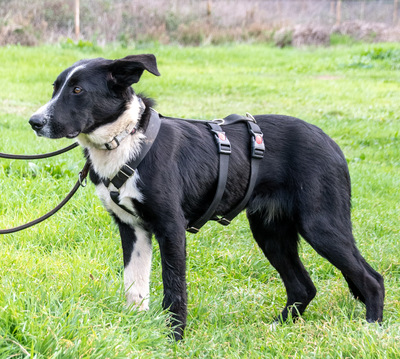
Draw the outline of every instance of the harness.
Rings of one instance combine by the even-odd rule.
[[[255,186],[259,169],[259,164],[264,155],[265,149],[263,134],[254,117],[248,113],[244,116],[233,114],[221,119],[209,121],[176,118],[163,116],[151,108],[149,123],[145,133],[146,138],[143,143],[139,156],[125,164],[122,167],[113,178],[104,180],[103,183],[110,192],[110,196],[114,203],[130,214],[137,217],[135,213],[119,202],[119,190],[134,174],[136,169],[145,157],[152,146],[157,136],[161,122],[160,117],[166,119],[202,123],[207,125],[214,137],[219,156],[219,169],[217,187],[213,200],[204,214],[199,218],[190,224],[186,230],[191,233],[197,233],[204,224],[210,220],[214,220],[223,225],[229,225],[233,219],[244,209],[248,202]],[[241,122],[246,123],[250,138],[251,163],[250,178],[246,193],[241,201],[228,213],[222,216],[217,216],[215,212],[224,194],[227,181],[229,166],[229,160],[231,152],[231,144],[221,126],[236,124]],[[111,183],[116,189],[116,191],[110,188]]]

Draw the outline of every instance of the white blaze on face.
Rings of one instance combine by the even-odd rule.
[[[80,65],[76,67],[70,70],[70,71],[67,75],[63,83],[57,93],[49,102],[38,109],[32,116],[39,115],[43,116],[46,120],[48,125],[53,115],[54,107],[55,104],[58,100],[65,87],[72,76],[75,73],[81,69],[85,69],[86,65]],[[51,137],[51,131],[49,127],[45,126],[42,130],[42,135],[46,137]]]

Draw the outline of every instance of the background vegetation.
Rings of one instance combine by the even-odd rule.
[[[234,113],[279,113],[297,116],[321,127],[340,144],[349,163],[353,186],[353,227],[359,248],[371,265],[384,275],[387,290],[383,326],[369,325],[365,322],[365,308],[352,298],[340,273],[302,241],[301,256],[319,292],[301,320],[274,328],[270,323],[285,304],[285,292],[279,277],[253,242],[243,213],[227,228],[210,223],[197,235],[187,235],[189,314],[185,341],[178,344],[170,342],[165,324],[168,315],[161,310],[162,288],[159,252],[155,240],[150,311],[143,313],[125,310],[122,274],[122,257],[117,230],[95,195],[92,184],[78,192],[68,207],[46,222],[28,231],[0,237],[0,358],[288,358],[305,357],[328,358],[398,358],[400,354],[400,247],[399,224],[400,148],[399,144],[400,46],[396,44],[355,45],[351,47],[333,46],[328,48],[280,49],[267,45],[225,45],[196,48],[171,46],[99,48],[91,44],[67,42],[59,45],[32,48],[9,46],[0,48],[0,152],[43,153],[71,143],[66,140],[53,141],[35,137],[27,122],[31,114],[51,97],[51,85],[58,73],[78,59],[98,56],[114,58],[136,53],[155,53],[159,61],[160,79],[146,74],[136,88],[157,99],[159,111],[166,115],[210,119]],[[83,163],[81,151],[77,150],[54,159],[30,162],[0,160],[0,229],[29,221],[55,206],[72,186]]]
[[[119,42],[123,47],[145,42],[169,43],[185,45],[220,44],[229,41],[254,42],[273,42],[280,46],[292,44],[296,46],[307,44],[329,45],[331,35],[346,35],[354,39],[366,41],[400,41],[399,15],[399,0],[157,0],[113,0],[80,0],[80,38],[75,38],[74,11],[76,0],[0,0],[0,45],[9,44],[34,45],[57,42],[61,39],[72,38],[103,45],[112,42]]]

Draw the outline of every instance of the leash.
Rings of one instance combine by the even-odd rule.
[[[71,145],[59,150],[52,152],[43,154],[31,155],[20,155],[1,153],[0,151],[0,158],[23,160],[40,159],[47,158],[59,155],[73,149],[80,145],[76,142]]]
[[[86,180],[90,167],[90,163],[91,162],[87,161],[82,169],[79,173],[78,180],[74,186],[64,199],[53,209],[44,215],[32,221],[22,225],[13,228],[7,229],[0,229],[0,234],[8,234],[17,232],[26,229],[35,225],[47,219],[53,215],[65,205],[73,196],[79,188],[80,186],[85,187],[86,185]],[[0,153],[1,158],[15,159],[22,160],[39,159],[51,157],[64,153],[78,146],[78,142],[60,150],[49,153],[42,154],[36,155],[16,155],[10,154]]]

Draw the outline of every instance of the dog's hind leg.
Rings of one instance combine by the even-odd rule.
[[[253,235],[258,244],[270,262],[278,271],[284,283],[287,293],[287,302],[285,307],[280,315],[276,320],[281,322],[285,321],[290,317],[294,318],[303,313],[307,306],[314,297],[316,293],[316,289],[303,265],[300,260],[298,253],[298,234],[294,223],[288,219],[276,219],[268,220],[261,212],[253,212],[248,211],[248,218]]]
[[[152,252],[151,235],[150,233],[139,226],[132,228],[131,226],[121,222],[118,222],[120,232],[123,251],[124,267],[124,280],[125,292],[128,306],[132,305],[136,307],[140,310],[149,310],[149,287],[151,267]]]
[[[364,259],[357,248],[351,230],[351,225],[349,219],[340,221],[340,217],[320,211],[318,215],[313,215],[305,221],[304,218],[301,222],[300,234],[305,238],[318,253],[327,259],[342,272],[346,280],[353,295],[366,304],[366,318],[368,322],[382,321],[383,315],[384,289],[383,279],[381,275],[374,270]]]
[[[341,273],[345,276],[344,277],[348,284],[349,288],[351,292],[355,298],[361,300],[365,305],[366,301],[363,294],[362,293],[357,287],[353,281],[344,273]],[[384,285],[383,281],[382,276],[373,269],[372,268],[365,260],[361,255],[360,261],[364,263],[363,264],[365,268],[369,273],[370,274],[375,277],[375,278],[380,284],[383,292],[384,294]]]

